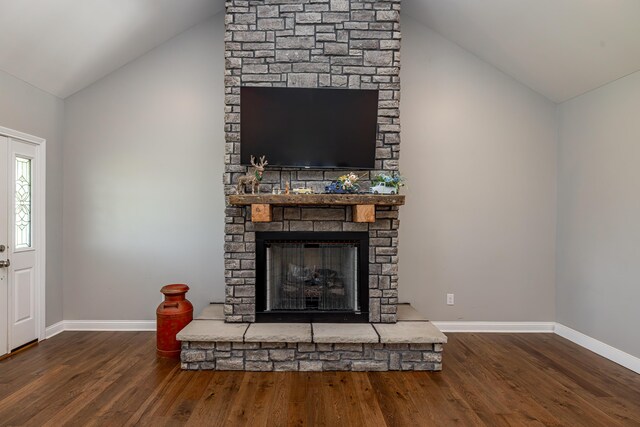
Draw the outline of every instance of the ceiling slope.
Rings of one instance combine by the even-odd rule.
[[[555,102],[564,101],[640,69],[640,1],[633,0],[404,0],[403,13],[411,16]],[[224,5],[223,0],[0,0],[0,27],[4,30],[0,42],[0,69],[61,98],[67,97],[190,27],[221,11]]]
[[[190,27],[211,17],[223,8],[223,2],[214,0],[0,0],[0,26],[2,33],[0,40],[0,69],[60,98],[66,98]]]
[[[419,21],[555,102],[561,102],[634,72],[640,70],[640,0],[405,0],[403,4],[403,12]]]

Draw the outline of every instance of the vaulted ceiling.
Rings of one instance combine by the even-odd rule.
[[[414,18],[555,102],[561,102],[636,71],[640,70],[640,0],[403,0],[403,15]],[[69,96],[188,28],[207,19],[224,8],[224,0],[0,0],[0,69],[61,98]]]
[[[223,8],[224,4],[217,0],[0,0],[0,69],[58,97],[64,98],[85,87],[190,27],[207,19]]]
[[[404,15],[414,17],[445,37],[454,42],[555,102],[564,101],[636,71],[640,70],[640,0],[404,0],[403,6]]]

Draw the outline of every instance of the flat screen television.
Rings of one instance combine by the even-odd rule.
[[[377,125],[378,90],[318,88],[241,87],[241,164],[250,164],[250,156],[266,156],[270,166],[315,168],[374,169]]]

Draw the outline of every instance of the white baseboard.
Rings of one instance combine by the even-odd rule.
[[[634,356],[589,336],[556,322],[555,332],[556,334],[573,342],[597,354],[610,360],[635,372],[640,374],[640,358]]]
[[[51,326],[46,328],[46,339],[64,331],[156,331],[156,320],[65,320],[57,323]]]
[[[48,339],[64,331],[65,329],[65,323],[64,321],[60,321],[58,322],[45,328],[45,339]]]
[[[460,332],[491,333],[554,333],[555,322],[506,322],[484,321],[433,321],[431,322],[443,332]]]

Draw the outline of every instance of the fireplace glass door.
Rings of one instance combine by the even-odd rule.
[[[368,298],[368,258],[364,260],[368,251],[368,245],[366,241],[355,239],[331,239],[325,234],[322,240],[311,234],[308,239],[267,239],[257,238],[258,245],[257,256],[258,280],[261,291],[257,292],[258,313],[285,315],[278,320],[319,320],[317,315],[321,313],[328,322],[332,319],[332,313],[341,316],[345,314],[363,314],[363,299]],[[292,319],[292,314],[303,315]]]
[[[266,263],[267,293],[266,310],[288,310],[357,311],[358,257],[357,247],[353,244],[324,242],[322,243],[272,243],[266,249]]]

